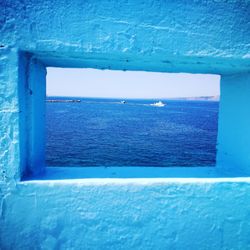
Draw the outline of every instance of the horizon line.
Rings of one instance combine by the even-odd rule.
[[[168,97],[111,97],[93,96],[76,96],[68,95],[70,96],[64,95],[46,95],[46,99],[48,97],[59,97],[76,98],[93,98],[112,99],[145,99],[143,100],[152,99],[171,99],[188,98],[211,98],[216,97],[220,98],[220,95],[213,95],[191,96],[186,96]]]

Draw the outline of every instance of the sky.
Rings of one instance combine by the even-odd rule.
[[[56,68],[48,67],[47,70],[47,96],[93,97],[116,98],[167,98],[186,97],[211,96],[220,95],[220,75],[202,74],[176,73],[161,73],[155,72],[133,71],[100,70],[94,69]]]

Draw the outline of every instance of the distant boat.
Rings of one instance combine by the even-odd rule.
[[[156,102],[152,104],[150,104],[150,106],[163,107],[166,105],[167,104],[165,104],[161,101],[157,102]]]
[[[119,102],[122,104],[126,104],[126,101],[122,100],[124,101]]]

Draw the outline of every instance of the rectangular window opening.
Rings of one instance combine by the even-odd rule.
[[[46,166],[51,167],[205,167],[216,166],[216,149],[220,90],[220,76],[208,74],[168,73],[88,69],[47,68],[46,91]]]

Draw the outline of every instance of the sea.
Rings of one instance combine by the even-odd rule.
[[[48,97],[46,104],[46,162],[47,166],[87,167],[91,166],[100,167],[123,167],[127,166],[164,167],[177,166],[181,167],[206,166],[214,166],[216,159],[216,149],[219,101],[160,100],[167,105],[163,107],[151,106],[159,100],[126,99],[124,104],[121,99],[54,97]],[[70,99],[76,102],[65,102]],[[52,103],[51,100],[58,100]]]

